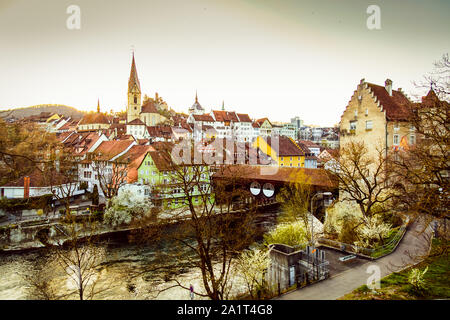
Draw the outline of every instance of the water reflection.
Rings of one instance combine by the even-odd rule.
[[[174,286],[176,283],[164,281],[164,272],[159,270],[148,271],[149,266],[154,269],[165,264],[175,263],[167,260],[171,255],[164,254],[171,250],[179,250],[174,244],[163,240],[152,243],[140,244],[128,243],[126,234],[122,234],[110,239],[104,249],[105,261],[99,266],[95,287],[96,293],[94,299],[122,300],[127,299],[190,299],[188,290],[176,287],[164,291],[157,295],[158,291]],[[20,253],[0,253],[0,299],[8,300],[29,299],[36,299],[26,278],[32,276],[43,277],[47,274],[51,275],[51,287],[58,296],[70,299],[78,299],[78,294],[74,290],[73,284],[68,287],[69,275],[56,265],[55,259],[46,250],[38,249]],[[177,279],[188,288],[191,283],[195,291],[199,291],[202,287],[200,270],[196,269],[183,268],[177,259],[179,267]],[[265,229],[274,225],[280,209],[276,207],[265,211],[262,216],[258,218],[257,224]],[[244,288],[237,275],[234,279],[233,288],[236,292]],[[187,261],[192,255],[188,250],[184,249],[180,256]],[[197,295],[195,299],[203,299]]]

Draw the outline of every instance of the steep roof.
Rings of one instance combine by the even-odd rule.
[[[267,143],[277,154],[277,156],[301,156],[305,155],[305,152],[293,141],[289,138],[284,136],[277,136],[278,140],[278,145],[272,141],[272,137],[267,137],[263,138]]]
[[[248,114],[242,114],[238,113],[237,116],[238,117],[240,122],[252,122]]]
[[[149,100],[143,105],[142,106],[141,113],[158,113],[158,110],[153,100]]]
[[[137,73],[134,55],[134,53],[133,53],[131,69],[130,71],[130,75],[128,85],[128,92],[130,92],[132,91],[135,86],[140,94],[141,91],[140,84]]]
[[[368,86],[377,98],[377,99],[383,107],[386,112],[386,116],[388,120],[409,120],[411,117],[411,110],[412,104],[406,96],[400,91],[396,90],[392,90],[392,96],[390,96],[385,87],[371,83],[367,83]]]
[[[94,152],[97,156],[98,155],[100,159],[109,160],[113,158],[123,152],[132,145],[136,141],[132,140],[114,140],[112,141],[103,141],[97,148]]]
[[[109,124],[109,121],[107,117],[102,113],[89,113],[83,116],[83,117],[78,124],[78,125],[95,124]]]
[[[163,171],[168,170],[171,168],[171,164],[172,162],[168,153],[164,151],[150,151],[149,153],[155,165],[159,171]]]
[[[214,120],[212,116],[208,114],[204,114],[200,115],[193,115],[193,118],[197,121],[214,122]]]
[[[134,145],[123,155],[118,158],[118,162],[124,162],[128,163],[127,170],[127,179],[128,183],[132,183],[137,181],[138,175],[137,170],[148,152],[150,151],[154,151],[153,147],[146,145]]]
[[[170,126],[161,126],[157,125],[159,126],[148,126],[147,129],[148,132],[151,137],[159,137],[170,138],[172,134],[172,130]]]
[[[266,117],[264,118],[258,119],[255,121],[259,126],[260,127],[266,120],[272,125],[268,118]]]
[[[137,118],[133,120],[132,121],[127,123],[129,125],[141,125],[145,126],[145,123],[143,122],[138,118]]]

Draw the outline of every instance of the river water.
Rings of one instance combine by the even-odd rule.
[[[96,292],[94,299],[122,300],[137,299],[189,299],[189,291],[179,287],[169,288],[175,285],[175,282],[165,281],[164,272],[156,270],[147,270],[175,261],[165,261],[168,255],[161,255],[161,251],[166,253],[173,248],[172,243],[162,240],[155,243],[137,244],[128,242],[126,235],[116,236],[109,239],[107,244],[101,247],[104,262],[97,270],[95,285]],[[31,290],[30,279],[51,279],[51,287],[57,295],[66,299],[78,299],[74,289],[75,285],[69,278],[66,272],[57,265],[47,251],[40,249],[30,251],[13,253],[0,253],[0,299],[7,300],[30,299],[37,299]],[[195,291],[202,292],[201,275],[198,269],[181,268],[176,277],[179,282],[188,288],[192,284]],[[263,232],[274,226],[276,222],[276,218],[280,212],[279,206],[262,209],[255,223]],[[238,275],[234,275],[232,283],[233,285],[232,292],[237,293],[244,290],[244,284]],[[190,258],[188,250],[181,252],[181,260]],[[194,299],[204,299],[197,295]]]

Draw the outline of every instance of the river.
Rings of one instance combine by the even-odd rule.
[[[102,300],[159,299],[189,299],[189,292],[179,287],[167,289],[176,283],[164,280],[164,273],[157,271],[147,271],[149,267],[153,268],[173,261],[165,261],[159,253],[171,250],[173,244],[165,240],[143,245],[128,242],[126,235],[117,235],[109,238],[107,244],[101,247],[104,261],[97,271],[95,284],[96,292],[94,299]],[[34,280],[51,277],[51,286],[55,293],[67,299],[78,299],[74,291],[74,285],[70,280],[66,272],[57,266],[52,258],[46,250],[37,249],[24,252],[0,252],[0,299],[7,300],[35,299],[30,286],[29,276]],[[260,228],[263,232],[274,226],[281,209],[277,206],[261,209],[255,222],[256,227]],[[192,284],[195,291],[202,291],[200,269],[182,269],[176,278],[182,284],[188,287]],[[233,277],[233,293],[244,289],[243,284],[238,275]],[[188,259],[189,251],[181,252],[182,259]],[[203,299],[198,295],[195,299]]]

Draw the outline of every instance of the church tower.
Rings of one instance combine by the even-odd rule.
[[[135,119],[139,119],[141,111],[141,90],[139,81],[135,64],[134,53],[133,54],[131,69],[128,84],[128,88],[127,119],[127,123],[132,121]]]

